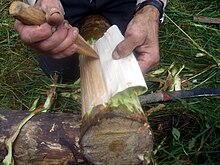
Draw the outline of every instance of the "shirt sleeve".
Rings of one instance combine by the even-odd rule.
[[[164,10],[167,4],[168,0],[160,0],[162,3],[163,1],[164,7],[163,6]],[[141,3],[147,0],[137,0],[137,4]]]

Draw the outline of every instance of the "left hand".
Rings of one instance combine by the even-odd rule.
[[[116,48],[113,53],[113,59],[119,59],[127,56],[131,54],[133,52],[131,51],[136,51],[138,54],[137,60],[138,62],[142,72],[144,73],[148,71],[158,65],[160,59],[159,50],[158,36],[159,22],[159,11],[153,6],[148,5],[143,8],[139,11],[138,11],[134,17],[130,22],[125,33],[125,39],[121,42],[120,42]]]

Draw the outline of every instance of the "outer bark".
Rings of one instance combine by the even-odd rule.
[[[72,113],[73,114],[65,113],[40,113],[40,114],[31,119],[22,129],[21,133],[16,140],[13,147],[14,153],[15,162],[17,165],[34,164],[38,165],[41,164],[78,164],[82,163],[87,164],[84,160],[82,156],[79,152],[78,144],[80,131],[80,123],[81,115]],[[14,131],[22,120],[24,118],[28,115],[27,111],[1,110],[0,111],[0,161],[1,163],[7,153],[4,142],[5,138],[9,137]]]

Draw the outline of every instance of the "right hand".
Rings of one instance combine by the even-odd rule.
[[[64,20],[64,11],[62,6],[59,0],[38,0],[34,7],[38,8],[46,13],[46,22],[39,26],[35,25],[26,25],[21,22],[17,20],[16,19],[15,26],[15,27],[22,41],[27,45],[31,47],[38,52],[43,55],[49,55],[54,58],[58,59],[66,57],[73,55],[76,51],[77,44],[76,46],[75,42],[78,35],[78,29],[69,25],[67,21]]]

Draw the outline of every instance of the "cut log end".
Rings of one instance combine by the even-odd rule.
[[[146,120],[145,124],[139,120],[133,120],[135,119],[127,116],[128,115],[122,116],[121,112],[117,118],[115,112],[113,117],[107,117],[99,119],[95,125],[93,122],[93,125],[89,127],[82,137],[80,143],[82,152],[87,159],[91,162],[95,164],[101,164],[112,165],[120,163],[121,165],[126,164],[124,165],[131,164],[137,164],[141,162],[144,155],[151,155],[153,148],[153,135],[149,125]]]

